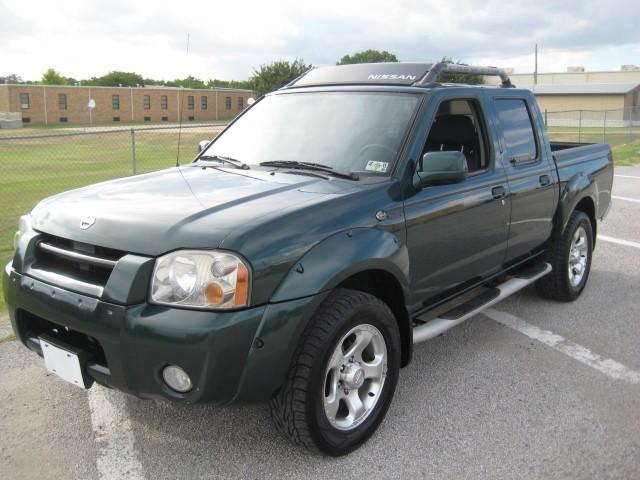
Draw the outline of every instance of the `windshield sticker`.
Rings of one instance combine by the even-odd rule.
[[[387,171],[388,166],[388,162],[370,161],[368,161],[365,168],[366,171],[370,171],[381,172],[383,173]]]

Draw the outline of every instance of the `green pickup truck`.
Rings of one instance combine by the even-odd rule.
[[[542,297],[571,302],[584,290],[589,274],[597,227],[609,208],[613,172],[609,145],[550,143],[533,93],[513,87],[506,73],[496,68],[394,62],[317,68],[254,103],[211,142],[204,142],[192,163],[161,171],[97,184],[46,198],[20,220],[13,261],[5,267],[4,292],[15,334],[24,345],[43,357],[46,368],[79,387],[89,388],[94,382],[142,397],[223,405],[268,401],[276,427],[298,445],[330,455],[343,455],[357,448],[376,430],[390,406],[401,368],[411,361],[413,344],[435,337],[534,282]],[[453,72],[500,76],[500,86],[447,85],[441,78]]]

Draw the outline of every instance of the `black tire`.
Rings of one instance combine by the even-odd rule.
[[[584,212],[574,210],[563,233],[552,241],[546,254],[546,261],[550,263],[554,270],[536,282],[536,289],[541,296],[554,300],[567,302],[575,300],[582,292],[587,282],[590,271],[593,248],[593,230],[590,219]],[[586,234],[586,267],[580,281],[576,285],[572,284],[569,273],[570,257],[572,242],[576,233],[581,227]]]
[[[400,335],[396,319],[387,305],[377,298],[367,293],[348,289],[337,289],[331,293],[318,309],[306,328],[294,355],[286,381],[270,402],[271,415],[277,429],[296,444],[312,451],[334,456],[345,455],[362,445],[375,431],[384,418],[392,400],[399,374],[401,351]],[[378,397],[363,421],[347,431],[336,428],[330,422],[323,403],[326,395],[327,370],[329,362],[346,335],[359,325],[374,326],[384,339],[386,349],[387,369]]]

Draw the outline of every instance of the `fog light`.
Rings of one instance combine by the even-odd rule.
[[[164,380],[169,387],[178,392],[183,393],[188,392],[192,387],[192,383],[188,374],[180,367],[173,365],[169,365],[164,368],[162,374]]]

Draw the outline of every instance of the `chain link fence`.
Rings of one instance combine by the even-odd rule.
[[[544,111],[544,117],[550,139],[554,141],[560,141],[586,143],[608,143],[615,145],[633,142],[640,139],[640,107],[632,107],[623,109],[603,110],[584,110]]]
[[[122,129],[114,127],[72,128],[61,130],[31,128],[27,131],[0,130],[0,263],[3,267],[13,254],[12,238],[17,226],[18,217],[27,212],[41,199],[60,192],[102,181],[164,169],[175,165],[178,158],[181,163],[189,162],[195,156],[199,141],[212,138],[224,128],[224,124],[183,124],[181,132],[177,126],[138,127]],[[178,154],[178,141],[180,137],[180,148]]]

